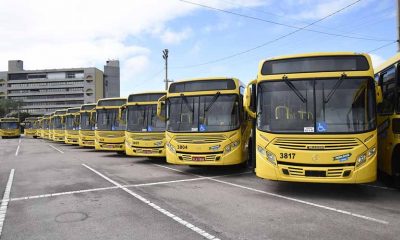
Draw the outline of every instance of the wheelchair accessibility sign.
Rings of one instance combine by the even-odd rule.
[[[324,122],[317,122],[317,132],[326,132],[328,127],[327,128],[327,124]]]

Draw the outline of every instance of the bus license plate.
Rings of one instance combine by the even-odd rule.
[[[205,157],[192,157],[192,160],[195,161],[205,161]]]
[[[153,152],[150,150],[143,150],[143,153],[146,154],[151,154]]]

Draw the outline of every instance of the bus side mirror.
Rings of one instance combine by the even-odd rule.
[[[59,117],[61,118],[61,123],[64,124],[65,122],[64,116]]]
[[[162,97],[158,99],[157,106],[157,114],[158,118],[162,119],[160,120],[166,121],[166,117],[162,115],[162,109],[163,103],[165,106],[165,103],[166,95],[162,96]]]
[[[243,106],[245,110],[251,118],[256,118],[256,113],[252,110],[251,109],[251,104],[252,94],[251,89],[253,84],[254,85],[256,82],[256,80],[252,80],[247,86],[245,90],[244,97]]]
[[[383,99],[382,90],[381,86],[377,85],[375,86],[376,96],[376,100],[377,104],[379,104],[383,102]]]
[[[119,121],[123,121],[125,119],[122,119],[123,112],[126,108],[126,105],[122,105],[119,109],[118,116]]]

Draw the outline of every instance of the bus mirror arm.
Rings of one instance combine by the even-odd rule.
[[[165,104],[166,95],[162,96],[162,97],[158,99],[157,106],[157,117],[162,120],[165,121],[167,120],[165,116],[162,115],[162,106],[163,102]]]
[[[381,86],[377,85],[375,87],[376,96],[376,100],[377,104],[379,104],[383,102],[383,99],[382,90]]]
[[[258,80],[252,80],[247,86],[245,90],[243,104],[245,110],[249,115],[250,117],[255,118],[256,118],[256,113],[250,109],[252,95],[251,90],[252,85],[257,83],[255,82]],[[253,94],[255,94],[254,92]]]

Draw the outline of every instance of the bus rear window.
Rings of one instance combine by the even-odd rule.
[[[172,83],[169,88],[169,92],[171,93],[188,92],[205,91],[222,90],[232,90],[236,89],[236,87],[235,82],[231,79],[226,79],[222,80],[204,80],[194,81],[182,82]]]
[[[282,74],[299,73],[324,72],[349,71],[365,71],[370,69],[369,64],[367,60],[364,56],[326,56],[308,57],[287,59],[273,60],[264,62],[261,70],[261,74],[264,75]]]

